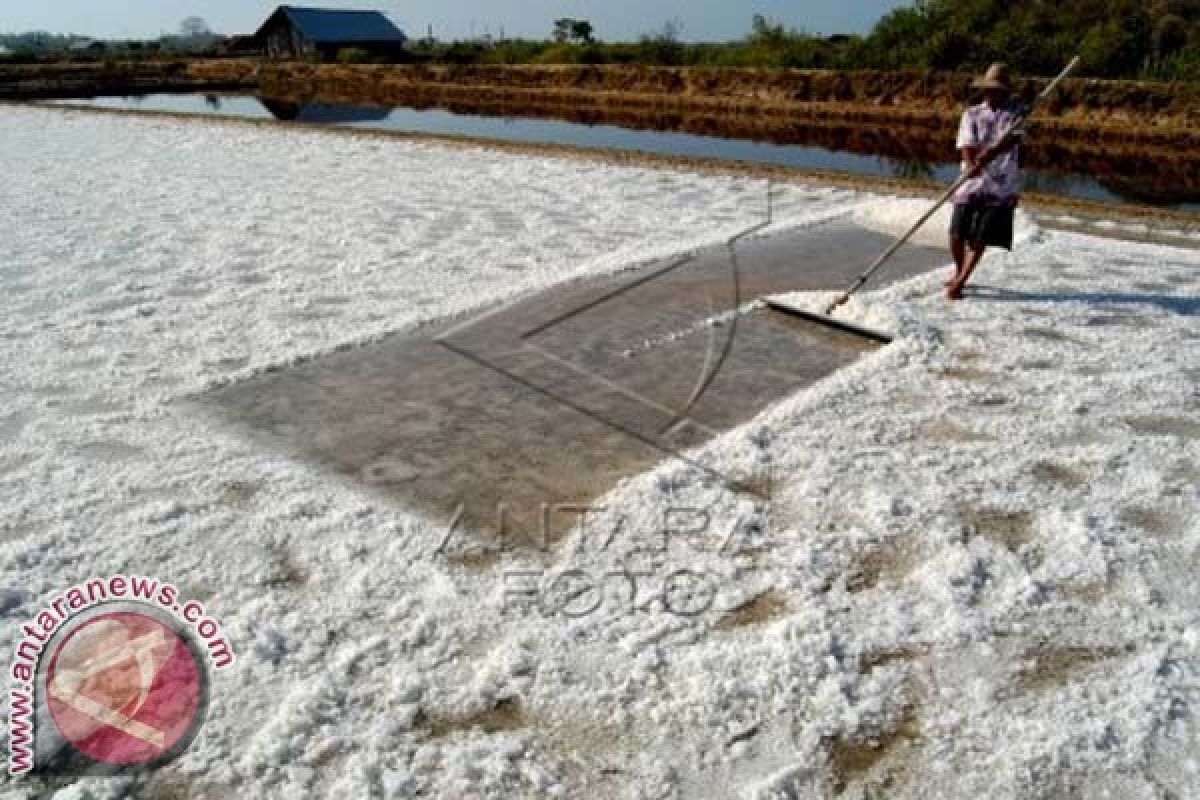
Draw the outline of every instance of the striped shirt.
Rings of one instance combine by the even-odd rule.
[[[1015,205],[1021,186],[1018,147],[1014,147],[990,163],[981,175],[965,182],[954,195],[955,204],[981,203],[989,205]],[[994,109],[985,103],[972,106],[963,113],[955,146],[960,150],[967,147],[976,148],[981,154],[1001,141],[1027,109],[1014,101],[1009,101]],[[971,167],[964,160],[961,167],[965,174]]]

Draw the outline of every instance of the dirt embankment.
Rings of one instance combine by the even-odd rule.
[[[383,105],[407,104],[415,97],[443,103],[505,105],[515,110],[558,107],[598,111],[706,112],[733,115],[774,115],[811,122],[825,118],[845,123],[886,123],[940,127],[953,120],[970,97],[970,75],[938,72],[905,72],[678,68],[629,66],[331,65],[243,60],[109,62],[89,64],[50,64],[0,67],[0,95],[24,97],[97,94],[116,89],[175,90],[210,87],[240,87],[285,96],[336,97]],[[1178,141],[1180,136],[1200,141],[1200,84],[1075,80],[1067,81],[1038,112],[1039,124],[1086,139]],[[1041,78],[1020,81],[1020,92],[1030,97],[1045,84]]]
[[[953,159],[952,143],[963,104],[971,100],[970,74],[620,67],[353,66],[233,62],[194,63],[192,73],[210,80],[253,83],[264,93],[301,102],[307,97],[344,103],[446,109],[463,113],[522,116],[739,138],[783,144],[817,145],[837,150],[888,157],[903,163],[927,164]],[[1156,202],[1181,202],[1200,193],[1200,86],[1190,85],[1079,80],[1066,83],[1036,113],[1026,154],[1029,165],[1094,175],[1130,195]],[[1029,79],[1017,88],[1032,98],[1045,83]]]
[[[794,121],[835,120],[842,123],[883,123],[942,128],[953,123],[970,95],[970,75],[933,72],[905,72],[668,68],[608,66],[354,66],[220,61],[194,63],[188,73],[216,80],[250,82],[273,94],[353,97],[364,103],[409,104],[415,96],[434,103],[507,105],[513,109],[559,107],[599,111],[700,111],[727,115],[770,114]],[[1142,141],[1176,146],[1183,140],[1200,147],[1200,85],[1139,82],[1072,80],[1064,84],[1039,110],[1037,123],[1057,134],[1090,141]],[[1031,98],[1045,84],[1042,79],[1020,81],[1019,92]]]
[[[91,62],[18,65],[0,65],[0,99],[29,99],[138,94],[165,91],[197,91],[230,89],[253,90],[256,86],[251,70],[222,68],[219,75],[206,75],[194,70],[192,62],[178,60],[174,61]]]
[[[61,97],[165,91],[246,90],[299,103],[314,99],[354,104],[446,109],[463,113],[522,116],[828,147],[838,150],[889,157],[905,163],[938,163],[953,157],[951,143],[962,106],[971,99],[970,75],[931,72],[827,71],[576,66],[321,65],[243,60],[202,60],[0,67],[0,97]],[[1131,193],[1165,203],[1190,198],[1200,189],[1200,85],[1075,80],[1066,82],[1035,114],[1027,156],[1032,166],[1057,166],[1120,184]],[[1026,79],[1017,89],[1031,98],[1045,82]]]

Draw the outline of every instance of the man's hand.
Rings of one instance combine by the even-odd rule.
[[[966,167],[969,173],[976,174],[983,168],[980,162],[980,152],[978,148],[972,147],[964,147],[962,150],[962,160]]]

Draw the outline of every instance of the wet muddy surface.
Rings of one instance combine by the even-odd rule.
[[[663,261],[633,272],[556,287],[455,326],[424,329],[264,375],[188,401],[266,446],[316,464],[339,478],[446,521],[457,518],[462,528],[551,546],[579,517],[569,506],[587,506],[621,479],[669,458],[688,458],[685,451],[751,418],[771,404],[850,363],[879,345],[871,341],[758,308],[736,316],[728,312],[770,292],[841,288],[889,244],[889,239],[845,221],[738,244],[735,260],[727,247],[711,248],[687,260]],[[902,251],[884,279],[895,281],[945,264],[945,251],[911,246]],[[709,473],[735,490],[753,491],[734,476]]]

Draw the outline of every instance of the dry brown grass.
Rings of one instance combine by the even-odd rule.
[[[618,95],[635,104],[639,98],[654,98],[656,106],[668,98],[692,104],[771,106],[856,107],[856,113],[870,116],[871,112],[955,114],[969,98],[971,75],[960,73],[862,70],[848,71],[733,68],[688,68],[623,65],[353,65],[208,59],[191,61],[182,60],[15,65],[0,67],[0,85],[15,80],[78,78],[117,71],[148,76],[172,75],[197,80],[292,87],[317,86],[330,91],[347,90],[379,93],[433,89],[505,92],[528,99],[531,92],[538,96]],[[1193,128],[1200,119],[1200,84],[1085,80],[1068,80],[1045,105],[1046,116],[1095,123],[1098,115],[1121,127],[1148,125],[1155,129]],[[1040,78],[1018,83],[1019,92],[1030,97],[1045,83]]]
[[[214,70],[206,77],[184,60],[163,60],[159,61],[115,61],[84,63],[61,63],[10,65],[0,66],[0,98],[27,99],[145,93],[159,91],[193,91],[252,88],[256,85],[248,76],[237,78],[226,70]]]
[[[671,106],[731,111],[742,107],[759,111],[801,106],[810,114],[859,121],[905,119],[907,125],[919,120],[936,124],[948,115],[953,119],[969,97],[970,75],[947,73],[642,67],[638,66],[346,65],[275,64],[256,65],[251,62],[198,62],[194,70],[210,77],[243,79],[252,73],[261,85],[293,90],[307,87],[324,91],[346,91],[392,97],[419,91],[449,99],[475,98],[481,101],[539,104],[585,102],[594,107],[662,108]],[[1200,117],[1200,86],[1147,82],[1076,80],[1067,82],[1044,106],[1045,125],[1051,118],[1101,138],[1134,129],[1141,135],[1193,132]],[[1019,87],[1024,95],[1033,96],[1043,82],[1029,79]]]

